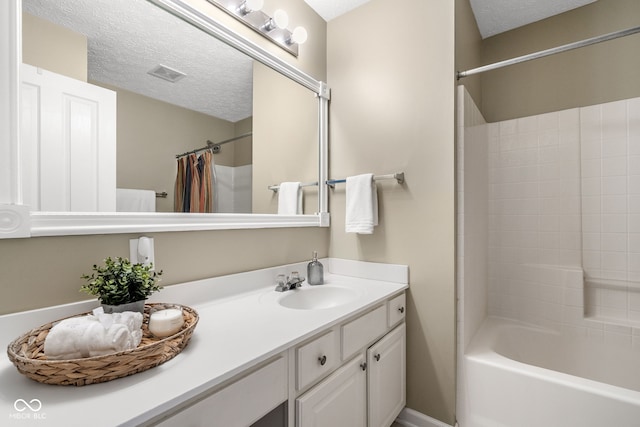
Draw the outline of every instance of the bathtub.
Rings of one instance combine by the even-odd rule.
[[[611,344],[605,347],[600,341],[581,337],[563,338],[559,333],[500,318],[486,318],[463,358],[463,414],[459,414],[460,427],[635,427],[640,426],[640,350],[632,350],[631,345]]]

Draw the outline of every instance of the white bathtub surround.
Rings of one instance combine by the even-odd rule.
[[[457,206],[457,278],[459,305],[458,316],[459,348],[464,350],[487,314],[487,284],[488,210],[488,176],[487,171],[488,157],[486,123],[467,91],[461,85],[458,90],[458,100],[459,112],[458,116],[457,167],[458,173]],[[464,303],[468,300],[469,304]]]
[[[576,326],[579,317],[598,321],[594,323],[579,322],[581,327],[605,330],[601,322],[640,328],[640,98],[544,114],[480,126],[468,121],[459,123],[459,196],[458,228],[459,271],[461,301],[471,298],[478,302],[458,311],[477,327],[479,315],[485,308],[483,301],[472,294],[483,287],[482,258],[479,263],[472,261],[483,256],[483,244],[488,250],[488,314],[515,319],[560,330],[568,325]],[[583,268],[586,282],[582,293],[562,281],[564,275]],[[488,208],[482,200],[482,168],[485,162],[482,147],[487,143]],[[488,242],[482,234],[481,220],[487,208],[488,213]],[[460,100],[468,105],[474,101],[466,94]],[[473,277],[473,284],[465,284],[469,275]],[[467,105],[461,114],[475,109]],[[467,192],[463,186],[476,186]],[[464,344],[470,339],[467,332]]]
[[[521,320],[536,324],[562,323],[563,290],[559,279],[564,268],[581,268],[580,212],[579,111],[574,109],[496,123],[487,125],[489,141],[489,314]],[[554,266],[560,267],[557,272],[552,271]]]
[[[640,98],[581,108],[582,164],[582,216],[583,262],[588,285],[587,290],[587,315],[599,320],[620,324],[640,327]]]
[[[466,392],[463,378],[465,378],[463,358],[469,343],[487,314],[488,282],[488,260],[487,256],[488,240],[488,135],[486,131],[486,123],[467,90],[463,86],[459,86],[457,108],[457,223],[457,295],[458,299],[457,322],[457,367],[456,390],[456,415],[462,426],[466,426],[461,408],[465,407]]]
[[[169,409],[189,401],[203,392],[219,385],[250,368],[266,362],[283,351],[329,327],[337,325],[357,312],[365,311],[407,288],[408,266],[390,266],[388,271],[380,264],[341,260],[336,261],[337,270],[353,274],[361,271],[370,277],[383,272],[384,281],[336,274],[332,259],[324,259],[326,283],[353,288],[358,291],[359,298],[340,306],[322,310],[295,310],[263,303],[264,296],[272,293],[275,286],[274,280],[277,274],[287,274],[294,270],[304,271],[306,262],[165,287],[151,302],[171,302],[191,306],[199,312],[200,320],[191,341],[182,353],[159,367],[128,377],[104,383],[81,387],[60,387],[41,384],[22,376],[6,358],[0,359],[1,385],[0,402],[13,414],[14,403],[19,399],[27,401],[38,399],[42,405],[39,415],[46,414],[46,425],[91,425],[95,426],[138,425],[162,414]],[[95,300],[49,308],[0,316],[0,341],[5,345],[29,329],[59,318],[89,310],[96,305]],[[9,425],[24,425],[24,421],[17,416],[8,418]],[[105,405],[119,410],[104,411]]]
[[[221,213],[252,213],[252,196],[251,192],[252,180],[252,165],[248,165],[232,167],[230,166],[216,165],[215,168],[216,177],[214,191],[216,192],[214,196],[216,212]]]
[[[482,399],[494,399],[486,405],[498,404],[503,410],[512,399],[530,403],[544,382],[508,386],[512,390],[521,389],[529,392],[512,396],[504,389],[492,396],[493,376],[472,377],[467,358],[469,341],[482,322],[484,314],[521,321],[554,331],[565,341],[605,345],[631,355],[640,348],[640,279],[640,225],[640,175],[640,98],[483,125],[464,118],[475,109],[469,94],[459,93],[458,154],[458,345],[457,417],[461,426],[520,425],[528,416],[506,420],[483,412]],[[600,425],[634,425],[615,422],[618,411],[607,403],[599,406],[611,420]],[[592,371],[606,370],[617,363],[615,358],[602,358],[601,365],[591,367]],[[573,425],[556,416],[555,421],[533,422],[525,425]],[[550,405],[530,419],[554,413],[556,406]],[[577,365],[588,359],[577,354],[570,361]],[[537,351],[546,349],[546,341],[535,341]],[[487,235],[483,235],[481,218],[486,218]],[[488,253],[487,270],[483,270],[483,254]],[[478,398],[479,389],[472,387],[484,387],[484,395]],[[473,196],[488,193],[486,201]],[[552,364],[546,364],[549,369],[561,369]],[[556,382],[552,375],[543,381]],[[581,347],[587,353],[598,351]]]
[[[640,349],[625,348],[576,337],[569,339],[556,332],[505,319],[488,318],[474,338],[464,359],[466,376],[464,380],[467,392],[466,406],[459,408],[459,419],[466,419],[460,426],[481,427],[497,426],[594,427],[610,426],[625,427],[637,426],[640,418],[640,368],[637,361],[640,357]],[[527,391],[518,394],[518,389]]]

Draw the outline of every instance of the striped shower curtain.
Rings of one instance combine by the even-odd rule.
[[[206,150],[199,157],[194,153],[181,157],[177,159],[177,172],[174,193],[174,212],[210,213],[214,212],[214,169],[213,154],[210,150]]]

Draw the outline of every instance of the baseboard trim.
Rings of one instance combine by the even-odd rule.
[[[396,419],[395,422],[403,426],[408,427],[452,427],[452,426],[435,419],[419,412],[405,407]]]

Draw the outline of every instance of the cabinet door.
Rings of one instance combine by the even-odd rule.
[[[366,427],[366,368],[364,356],[360,355],[339,369],[323,381],[296,400],[296,427]]]
[[[369,383],[368,390],[368,411],[369,427],[389,427],[406,404],[406,347],[405,324],[403,323],[367,350],[368,374]]]

